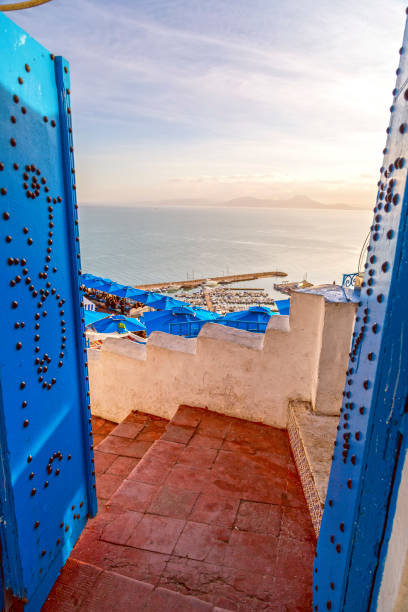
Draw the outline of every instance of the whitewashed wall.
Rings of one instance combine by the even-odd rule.
[[[273,316],[264,336],[211,323],[205,325],[197,339],[188,339],[159,332],[152,333],[146,346],[140,345],[121,339],[108,339],[100,350],[88,350],[92,408],[93,414],[119,422],[134,408],[168,418],[172,417],[180,404],[203,406],[215,411],[284,428],[287,424],[288,401],[296,399],[308,401],[322,413],[339,413],[354,316],[354,306],[346,303],[335,309],[320,296],[296,293],[292,298],[291,317]],[[337,326],[335,313],[344,311],[348,316],[339,316]],[[330,353],[330,358],[325,359],[322,348]]]

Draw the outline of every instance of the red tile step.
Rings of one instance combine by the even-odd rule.
[[[101,417],[93,416],[92,417],[93,444],[96,448],[97,443],[98,444],[111,433],[113,429],[117,426],[117,423],[107,420]]]
[[[113,572],[102,570],[96,567],[76,560],[68,559],[41,612],[112,612],[112,610],[133,610],[142,612],[222,612],[222,609],[213,606],[194,597],[183,595],[174,591],[129,578]]]
[[[170,423],[160,422],[149,430],[127,426],[144,422],[139,414],[132,414],[97,447],[96,465],[102,494],[108,496],[115,483],[120,481],[120,485],[110,498],[102,497],[106,504],[95,519],[91,520],[70,556],[71,567],[81,568],[81,585],[72,592],[61,577],[54,588],[63,604],[61,610],[100,610],[111,609],[113,599],[119,591],[123,601],[119,606],[115,597],[115,609],[156,610],[209,610],[223,609],[249,612],[261,610],[306,612],[312,607],[312,568],[316,542],[314,532],[300,482],[291,453],[287,432],[200,409],[182,406]],[[89,594],[70,608],[70,597],[79,598],[85,590]],[[152,443],[152,432],[160,431],[160,438]],[[137,446],[144,442],[150,442],[147,450]]]
[[[159,439],[165,430],[168,420],[145,413],[135,411],[130,413],[122,423],[116,424],[98,417],[92,417],[94,445],[95,466],[98,503],[99,510],[103,509],[108,500],[138,463],[143,455],[147,452],[155,440]]]

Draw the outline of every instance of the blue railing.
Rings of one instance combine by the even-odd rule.
[[[224,319],[226,320],[217,320],[213,321],[209,320],[189,322],[177,322],[169,324],[169,333],[189,337],[196,337],[199,333],[204,324],[212,322],[224,325],[230,327],[258,333],[265,333],[267,325],[267,322],[244,322]]]
[[[257,333],[265,333],[267,326],[268,322],[245,322],[233,320],[228,321],[226,320],[221,324],[231,327]]]
[[[357,273],[352,273],[348,274],[343,274],[342,287],[354,287],[356,280],[356,278],[360,275]]]
[[[202,321],[184,322],[177,322],[169,324],[169,333],[176,335],[184,336],[189,337],[196,337],[199,333],[203,325],[211,321],[207,320]]]

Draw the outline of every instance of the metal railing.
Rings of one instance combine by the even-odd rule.
[[[359,275],[359,273],[350,273],[348,274],[343,274],[342,287],[346,288],[350,287],[354,287],[357,279]]]
[[[169,324],[169,333],[189,337],[196,337],[199,333],[204,324],[213,322],[237,329],[241,329],[257,333],[265,333],[267,325],[267,322],[243,322],[226,319],[222,321],[214,321],[208,320],[192,322],[177,322]]]
[[[183,322],[177,322],[169,324],[169,333],[176,335],[184,336],[189,337],[196,337],[199,333],[203,325],[211,321],[203,320],[205,321]]]
[[[266,322],[242,322],[233,320],[229,321],[225,320],[223,324],[229,327],[240,329],[257,333],[265,333],[267,324]]]

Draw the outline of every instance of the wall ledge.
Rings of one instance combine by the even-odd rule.
[[[119,338],[107,338],[103,343],[100,351],[105,352],[109,352],[115,354],[121,355],[127,357],[131,359],[135,359],[141,361],[146,361],[146,345],[137,343],[130,340]]]
[[[271,330],[278,331],[286,332],[286,333],[290,332],[290,319],[289,315],[272,315],[270,319],[266,329],[266,333]]]
[[[196,338],[188,338],[171,334],[165,332],[155,331],[150,334],[147,344],[148,351],[152,346],[189,354],[195,354],[197,341]]]
[[[262,351],[264,342],[264,334],[259,334],[214,323],[207,323],[202,328],[198,337],[198,342],[203,339],[209,339],[231,343],[256,351]]]
[[[93,361],[99,361],[100,359],[101,353],[99,349],[88,348],[87,351],[87,357],[88,361],[92,360]]]

